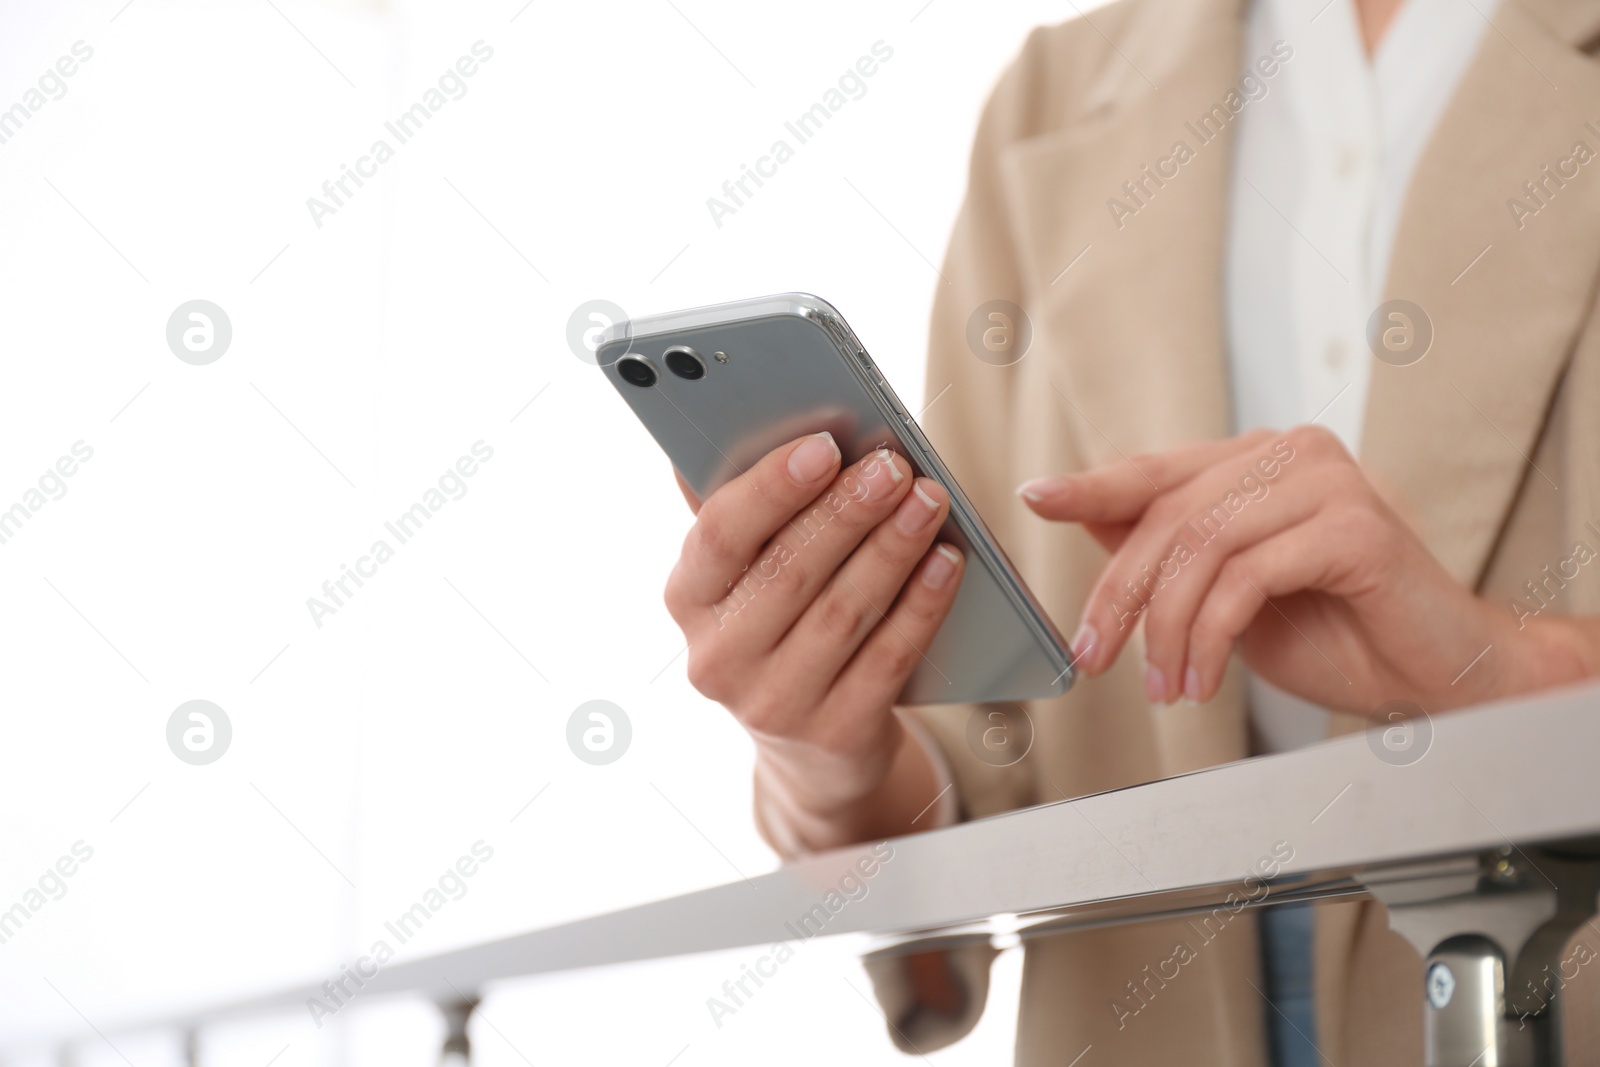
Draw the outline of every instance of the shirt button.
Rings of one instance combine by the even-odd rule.
[[[1344,370],[1347,360],[1347,352],[1346,347],[1342,341],[1337,338],[1328,343],[1324,351],[1324,362],[1330,370],[1337,372]]]
[[[1362,167],[1363,153],[1359,145],[1347,144],[1339,149],[1337,161],[1337,169],[1340,177],[1347,181],[1353,179]]]

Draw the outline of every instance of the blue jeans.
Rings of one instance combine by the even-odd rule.
[[[1262,946],[1263,991],[1271,1003],[1264,1006],[1270,1059],[1274,1067],[1322,1067],[1323,1062],[1315,1044],[1316,1034],[1311,965],[1312,947],[1311,929],[1312,909],[1310,904],[1292,904],[1265,908],[1261,911],[1259,924]]]

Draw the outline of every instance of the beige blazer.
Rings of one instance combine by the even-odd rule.
[[[993,94],[976,135],[968,193],[945,260],[932,321],[926,421],[933,441],[1056,621],[1072,628],[1104,555],[1080,529],[1031,517],[1012,494],[1019,481],[1230,433],[1221,281],[1232,132],[1202,147],[1184,126],[1223,101],[1254,57],[1241,56],[1242,0],[1124,0],[1062,25],[1036,30]],[[1534,214],[1509,207],[1512,198],[1534,205],[1523,186],[1585,144],[1600,153],[1600,0],[1505,0],[1414,174],[1391,260],[1386,295],[1420,304],[1436,330],[1430,354],[1407,368],[1374,364],[1361,454],[1366,470],[1455,577],[1506,608],[1543,569],[1600,540],[1584,523],[1600,519],[1600,332],[1594,308],[1600,264],[1600,159],[1583,167]],[[1247,912],[1125,1026],[1112,1006],[1145,965],[1170,957],[1178,931],[1160,924],[1071,934],[1027,947],[1017,1063],[1065,1065],[1092,1043],[1082,1065],[1265,1063],[1256,934]],[[970,705],[917,710],[948,756],[967,818],[1124,786],[1246,757],[1247,725],[1238,673],[1207,706],[1152,708],[1143,697],[1138,646],[1111,672],[1028,709],[1038,734],[1029,757],[1002,770],[974,759],[964,740]],[[1421,962],[1374,902],[1319,907],[1315,949],[1320,1051],[1336,1067],[1421,1063]],[[962,1036],[982,1010],[991,950],[971,947],[949,954],[957,997],[926,966],[884,962],[870,968],[898,1044],[925,1052]],[[1035,331],[1030,352],[1008,368],[977,360],[965,340],[972,311],[994,298],[1023,306]],[[1182,139],[1197,155],[1120,228],[1106,202]],[[1586,971],[1573,986],[1576,1063],[1600,1063],[1600,978]],[[1569,583],[1549,611],[1600,613],[1600,571]],[[1339,716],[1337,731],[1361,728],[1360,716]]]

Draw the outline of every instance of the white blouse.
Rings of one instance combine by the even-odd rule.
[[[1336,433],[1354,455],[1359,449],[1372,357],[1366,342],[1367,321],[1380,304],[1400,214],[1418,160],[1489,26],[1495,0],[1405,0],[1370,60],[1363,44],[1353,0],[1255,0],[1246,20],[1241,68],[1251,69],[1281,41],[1294,51],[1236,118],[1225,268],[1226,329],[1235,432],[1315,421]],[[1323,713],[1251,676],[1251,710],[1266,750],[1277,751],[1313,742],[1325,735]]]

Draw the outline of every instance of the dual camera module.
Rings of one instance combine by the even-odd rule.
[[[692,381],[702,379],[706,373],[706,365],[698,353],[691,349],[679,346],[667,349],[662,356],[662,361],[670,372],[682,379]],[[641,356],[629,354],[618,360],[617,367],[620,377],[633,386],[647,388],[654,386],[658,379],[657,371],[650,361]]]

